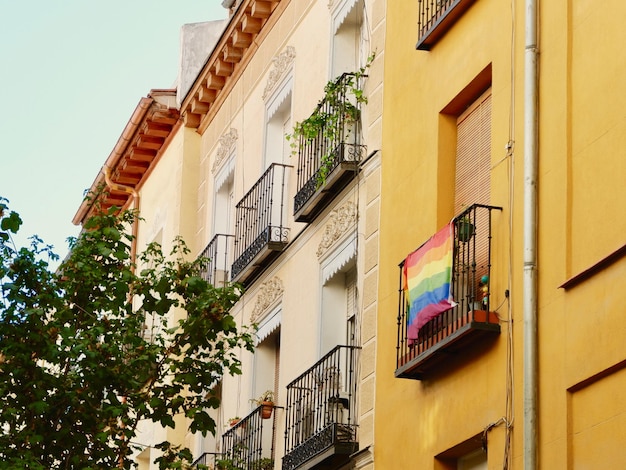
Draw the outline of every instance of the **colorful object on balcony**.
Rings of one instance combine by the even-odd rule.
[[[408,306],[407,325],[407,337],[410,342],[416,341],[419,329],[430,320],[440,314],[452,308],[456,305],[453,299],[451,289],[454,237],[454,225],[452,221],[416,250],[408,255],[404,262],[403,271],[403,288]]]

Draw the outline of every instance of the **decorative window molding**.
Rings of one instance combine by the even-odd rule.
[[[251,317],[251,322],[255,323],[262,317],[264,312],[265,312],[281,298],[284,290],[283,284],[281,279],[277,277],[274,277],[261,285],[257,296],[256,301]]]
[[[291,77],[284,80],[278,89],[272,94],[271,99],[269,99],[266,106],[267,110],[266,115],[266,120],[268,121],[272,119],[281,106],[291,95],[293,86],[292,82]]]
[[[269,314],[268,314],[262,323],[259,327],[256,333],[256,338],[255,338],[257,346],[262,342],[272,333],[278,329],[281,325],[282,309],[280,306],[278,306]]]
[[[234,172],[235,162],[235,158],[231,155],[226,164],[225,163],[215,177],[215,192],[219,191],[226,182],[231,179]]]
[[[338,29],[339,29],[349,14],[355,6],[359,0],[329,0],[328,7],[331,12],[333,29],[333,34],[336,34]]]
[[[347,238],[336,250],[333,250],[332,256],[329,256],[322,266],[322,284],[324,285],[334,276],[352,261],[356,258],[356,237]]]
[[[283,52],[273,58],[272,57],[273,68],[270,72],[262,97],[265,100],[271,95],[272,91],[277,85],[290,67],[296,56],[296,52],[294,46],[287,46]]]
[[[231,154],[231,151],[238,138],[238,133],[236,129],[232,128],[218,139],[219,145],[216,155],[215,161],[212,168],[212,172],[215,174],[222,164],[225,159]]]
[[[332,211],[330,215],[329,220],[325,227],[324,235],[318,247],[317,254],[319,260],[322,257],[334,243],[338,240],[355,225],[357,218],[357,210],[356,205],[351,201],[349,201],[338,209]]]

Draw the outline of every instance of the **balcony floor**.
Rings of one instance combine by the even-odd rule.
[[[471,344],[481,343],[500,334],[500,327],[497,315],[493,312],[489,312],[488,318],[485,311],[476,310],[471,312],[470,320],[458,326],[453,332],[446,336],[441,331],[441,336],[437,342],[420,354],[415,355],[410,348],[404,358],[399,358],[398,367],[395,372],[395,377],[421,380],[430,373],[444,366],[451,356],[465,350]]]

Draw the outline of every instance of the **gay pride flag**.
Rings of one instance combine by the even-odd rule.
[[[452,308],[456,305],[452,297],[451,287],[453,254],[454,226],[451,222],[433,236],[405,259],[403,269],[403,287],[408,307],[408,317],[407,324],[409,340],[416,340],[419,329],[427,322],[441,313]]]

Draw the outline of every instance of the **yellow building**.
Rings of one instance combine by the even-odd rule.
[[[626,60],[622,50],[626,34],[620,20],[626,6],[617,0],[602,3],[602,9],[590,2],[470,1],[399,0],[387,4],[384,91],[376,382],[375,463],[378,469],[619,468],[626,466],[626,405],[623,399],[626,382],[626,330],[623,325],[625,296],[622,286],[626,271],[626,219],[621,216],[621,202],[626,200],[626,166],[619,150],[626,140],[625,99],[619,88],[626,78]],[[402,290],[403,266],[418,266],[416,258],[437,244],[428,240],[451,222],[452,275],[450,280],[456,307],[432,318],[419,310],[419,292],[409,289],[426,276],[426,270],[408,268],[409,292]]]

